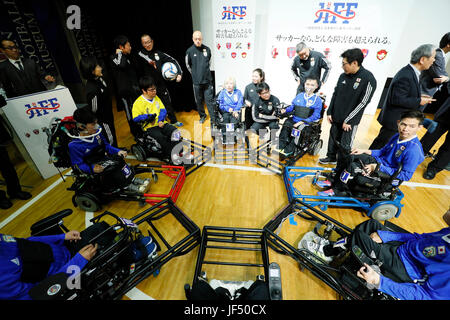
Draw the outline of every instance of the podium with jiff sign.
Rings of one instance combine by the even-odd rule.
[[[58,174],[57,170],[49,160],[47,135],[45,130],[49,125],[53,118],[63,118],[67,116],[71,116],[77,107],[69,91],[66,87],[59,86],[54,89],[33,94],[7,99],[7,105],[1,109],[14,131],[14,141],[22,155],[29,165],[37,170],[44,180]]]

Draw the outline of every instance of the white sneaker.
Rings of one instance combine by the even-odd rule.
[[[324,254],[323,249],[323,248],[325,244],[316,243],[315,241],[309,241],[305,240],[303,241],[302,242],[302,247],[304,248],[324,261],[328,263],[332,261],[334,259],[331,257],[329,257]]]
[[[307,241],[312,241],[316,243],[325,245],[329,244],[329,241],[328,240],[321,237],[312,231],[308,231],[299,242],[298,245],[298,249],[307,249],[307,247],[303,247],[304,240]]]
[[[142,185],[146,186],[150,183],[150,179],[146,178],[148,179],[142,179],[138,177],[134,177],[132,183],[138,185]]]

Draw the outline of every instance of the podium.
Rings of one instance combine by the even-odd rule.
[[[47,135],[45,130],[54,118],[63,118],[67,116],[71,116],[77,107],[69,91],[66,87],[59,86],[54,89],[33,94],[6,99],[7,105],[1,109],[7,121],[13,129],[13,140],[25,160],[29,166],[34,168],[45,180],[59,173],[52,163],[49,163],[49,159]]]

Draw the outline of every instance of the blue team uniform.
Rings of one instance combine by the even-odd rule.
[[[384,244],[385,242],[396,241],[405,242],[397,248],[397,253],[403,263],[408,274],[416,283],[397,283],[388,278],[381,276],[379,290],[400,299],[411,300],[423,300],[427,299],[438,300],[450,300],[450,228],[448,227],[436,232],[420,234],[414,233],[399,233],[379,230],[377,231]]]
[[[299,106],[311,108],[313,109],[313,113],[309,117],[305,118],[301,118],[294,115],[293,118],[293,122],[296,123],[302,121],[308,124],[317,120],[320,118],[322,107],[322,100],[317,93],[312,95],[309,98],[305,92],[301,92],[293,99],[292,103],[286,110],[287,114],[295,110],[295,106]]]
[[[4,299],[27,300],[31,299],[28,293],[31,288],[37,283],[26,283],[21,281],[22,263],[17,243],[14,237],[8,235],[0,234],[0,300]],[[64,244],[65,233],[60,235],[28,237],[26,240],[42,242],[50,245],[51,249],[53,253],[54,261],[50,266],[47,277],[58,273],[65,272],[71,276],[73,268],[68,269],[69,266],[78,266],[80,271],[88,262],[79,252],[72,257]]]
[[[232,93],[230,93],[225,89],[220,92],[218,97],[217,100],[219,103],[219,108],[224,112],[229,112],[229,109],[232,108],[233,112],[238,111],[242,108],[243,104],[243,96],[240,90],[238,89],[234,89]]]
[[[417,167],[424,159],[424,155],[422,146],[417,136],[407,140],[399,141],[399,135],[398,133],[391,138],[391,139],[381,150],[372,150],[371,154],[380,164],[379,170],[392,176],[398,168],[401,162],[403,166],[401,171],[397,178],[403,181],[407,181],[411,179]]]
[[[74,139],[68,144],[70,158],[72,165],[78,167],[82,172],[93,174],[93,166],[85,162],[84,158],[91,154],[92,150],[102,145],[105,145],[105,149],[107,153],[111,155],[116,154],[121,150],[112,146],[111,146],[101,133],[94,137],[93,142],[88,142],[84,140],[78,139]]]

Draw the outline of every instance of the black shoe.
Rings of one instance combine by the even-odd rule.
[[[424,172],[423,177],[424,179],[431,180],[435,178],[435,175],[441,170],[438,170],[432,167],[428,166],[426,171]]]
[[[13,205],[11,201],[8,198],[4,197],[6,198],[0,198],[0,209],[9,209]]]
[[[29,193],[24,191],[20,191],[18,192],[13,194],[9,194],[9,198],[12,199],[17,199],[15,198],[22,200],[27,200],[31,198],[33,196]]]
[[[201,119],[199,120],[202,125],[206,120],[207,116],[206,115],[199,118]]]
[[[337,164],[337,160],[336,159],[328,158],[330,157],[327,157],[319,159],[319,163],[322,164]]]

